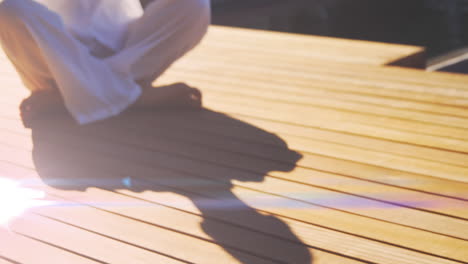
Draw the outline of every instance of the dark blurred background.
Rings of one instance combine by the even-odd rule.
[[[217,24],[282,31],[356,39],[427,46],[429,58],[456,49],[461,48],[468,44],[468,33],[464,30],[468,20],[467,12],[468,6],[468,0],[326,0],[212,0],[213,14],[213,23]]]
[[[423,46],[427,48],[428,65],[431,65],[431,59],[437,63],[450,60],[455,57],[468,56],[468,33],[465,29],[468,24],[468,0],[211,0],[213,12],[213,24],[289,32],[355,39]],[[468,60],[464,60],[463,67],[452,71],[468,73]],[[144,5],[154,0],[140,0]]]

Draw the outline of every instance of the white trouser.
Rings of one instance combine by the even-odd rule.
[[[25,86],[32,91],[48,89],[52,87],[58,88],[64,99],[66,107],[79,124],[83,124],[106,118],[118,114],[134,103],[141,93],[141,87],[135,82],[144,82],[149,83],[158,77],[175,61],[196,45],[203,37],[210,21],[209,0],[156,0],[147,7],[143,16],[132,22],[128,27],[126,37],[122,48],[109,57],[101,58],[91,55],[90,48],[75,38],[65,27],[59,15],[51,11],[44,6],[32,0],[4,0],[0,5],[0,41],[5,52],[16,68],[22,79]]]

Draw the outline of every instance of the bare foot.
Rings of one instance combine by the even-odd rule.
[[[170,85],[155,88],[153,87],[143,87],[142,95],[140,97],[131,108],[142,109],[176,109],[199,110],[202,108],[202,95],[200,91],[183,83],[178,83]],[[20,112],[23,123],[26,128],[31,128],[34,121],[52,113],[67,113],[62,96],[58,90],[52,90],[48,91],[33,92],[31,96],[23,100],[20,106]]]
[[[183,83],[176,83],[171,85],[159,87],[143,87],[142,94],[133,106],[133,108],[140,109],[176,109],[199,110],[202,108],[202,95],[200,91]]]
[[[66,112],[66,110],[63,99],[58,90],[51,90],[49,91],[41,91],[32,93],[28,98],[24,99],[20,105],[20,113],[23,123],[26,128],[31,128],[33,121],[48,114],[60,112]]]

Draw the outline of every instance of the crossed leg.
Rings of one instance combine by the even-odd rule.
[[[201,93],[196,89],[181,83],[154,88],[149,83],[158,77],[176,60],[197,44],[204,34],[209,23],[209,4],[207,0],[181,0],[169,2],[156,0],[148,6],[143,16],[130,25],[126,42],[122,49],[113,55],[105,58],[99,58],[103,62],[98,62],[93,57],[86,60],[77,59],[86,67],[88,62],[97,68],[108,67],[114,72],[120,73],[124,76],[131,76],[133,82],[138,84],[140,91],[131,93],[137,96],[121,109],[113,109],[111,103],[106,101],[105,94],[107,90],[100,90],[98,94],[105,97],[98,100],[105,102],[110,110],[99,116],[81,122],[74,116],[80,124],[105,118],[118,113],[125,109],[158,109],[168,107],[195,109],[201,108]],[[23,101],[20,106],[21,114],[26,126],[33,120],[46,113],[61,111],[73,112],[70,105],[79,103],[72,95],[83,90],[88,99],[93,100],[93,91],[86,90],[86,84],[66,86],[66,82],[58,78],[61,69],[70,66],[65,62],[59,61],[58,65],[53,64],[56,58],[46,58],[42,49],[49,39],[38,39],[27,24],[32,22],[25,19],[21,5],[28,4],[28,0],[21,1],[15,0],[19,2],[8,1],[10,6],[7,10],[8,16],[3,16],[3,20],[7,19],[7,30],[1,28],[1,39],[4,49],[16,67],[26,86],[32,91],[31,96]],[[69,35],[63,31],[58,21],[54,33],[60,32],[51,38],[61,44],[76,45]],[[89,72],[85,72],[80,80],[91,78],[102,88],[106,83],[95,76],[89,76]],[[112,98],[125,97],[125,92],[110,90]],[[18,45],[12,47],[11,39],[17,39],[20,44],[29,46],[18,49]],[[124,87],[127,81],[117,79],[113,81]],[[20,3],[18,8],[11,9],[11,3]],[[154,25],[161,25],[159,29],[154,30]],[[52,15],[43,10],[39,10],[47,15]],[[88,55],[86,50],[80,55]],[[68,63],[74,63],[73,57]]]
[[[128,110],[151,110],[170,109],[193,110],[202,110],[202,95],[199,89],[191,87],[184,83],[176,83],[170,85],[155,87],[150,86],[146,87],[142,87],[142,93],[133,105],[128,106]],[[20,105],[20,115],[25,127],[31,127],[34,121],[53,113],[68,113],[63,98],[58,89],[50,89],[32,92],[30,96],[22,101]]]

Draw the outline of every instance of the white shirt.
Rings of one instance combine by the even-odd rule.
[[[69,31],[78,39],[89,47],[93,47],[96,41],[105,46],[114,50],[120,50],[128,24],[133,20],[140,17],[143,13],[143,9],[139,0],[35,0],[61,16],[63,22]]]

